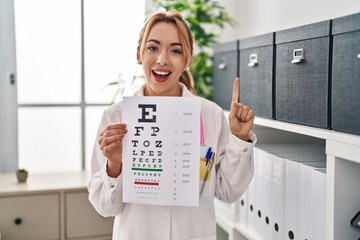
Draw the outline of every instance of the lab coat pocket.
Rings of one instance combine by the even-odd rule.
[[[213,175],[214,173],[212,167],[208,161],[208,165],[206,165],[206,158],[202,157],[200,159],[200,191],[200,197],[210,197],[212,192],[213,184]]]
[[[201,157],[200,160],[200,180],[202,181],[207,180],[206,181],[210,179],[211,175],[211,170],[207,175],[207,171],[208,167],[206,165],[206,159],[205,157]],[[205,178],[206,176],[206,179]]]

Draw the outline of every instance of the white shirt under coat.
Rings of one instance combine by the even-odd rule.
[[[213,166],[210,180],[206,184],[203,192],[200,198],[198,207],[166,206],[147,205],[143,204],[124,203],[122,199],[122,190],[123,184],[122,173],[117,179],[108,177],[106,170],[106,158],[102,153],[96,138],[91,164],[91,176],[88,187],[90,201],[99,214],[105,217],[114,216],[113,240],[187,240],[191,239],[202,240],[216,240],[216,224],[214,202],[215,196],[226,202],[233,202],[239,199],[250,183],[254,172],[254,165],[253,148],[256,142],[256,135],[251,131],[250,136],[253,143],[246,142],[231,134],[228,124],[222,109],[211,101],[201,98],[201,109],[205,140],[205,145],[211,147],[216,154],[215,165],[220,164],[217,172]],[[120,123],[122,107],[121,102],[105,110],[102,117],[97,136],[110,124]],[[180,82],[183,97],[195,97],[192,93]],[[134,95],[143,97],[144,86]]]

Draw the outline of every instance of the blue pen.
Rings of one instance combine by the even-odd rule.
[[[206,166],[207,166],[209,161],[211,157],[211,147],[209,147],[205,157],[206,159]]]

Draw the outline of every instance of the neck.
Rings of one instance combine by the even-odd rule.
[[[181,96],[182,94],[182,89],[180,83],[179,85],[170,91],[168,92],[156,92],[151,89],[148,85],[145,85],[144,90],[144,96]]]

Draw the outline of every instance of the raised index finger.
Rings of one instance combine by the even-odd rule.
[[[233,102],[238,103],[239,98],[237,97],[239,97],[240,81],[239,77],[236,77],[234,80],[233,86],[232,101]]]

